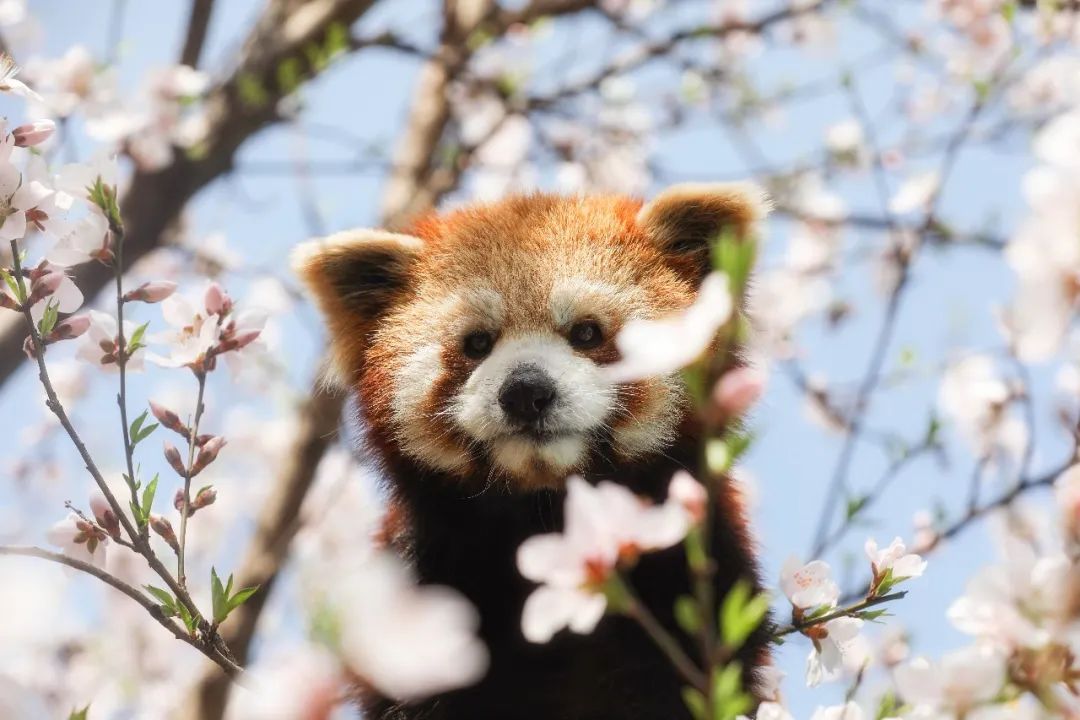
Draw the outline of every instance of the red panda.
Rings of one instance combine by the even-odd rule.
[[[521,632],[521,609],[532,586],[517,573],[514,553],[528,536],[560,529],[566,477],[577,473],[590,482],[610,479],[654,500],[661,500],[674,471],[697,470],[698,432],[678,375],[622,384],[609,382],[601,367],[620,359],[613,339],[628,319],[660,317],[689,305],[709,267],[709,241],[724,230],[746,237],[767,210],[767,200],[752,184],[674,185],[648,203],[619,196],[521,196],[422,218],[403,234],[356,229],[299,246],[293,263],[326,317],[336,379],[357,398],[371,452],[381,461],[403,533],[396,544],[424,582],[453,586],[477,606],[492,662],[481,683],[407,706],[370,698],[364,716],[387,720],[471,720],[503,718],[549,720],[668,720],[690,717],[681,696],[682,681],[642,631],[628,619],[609,615],[588,637],[563,633],[544,645],[528,644]],[[722,494],[711,539],[719,598],[740,578],[759,586],[757,564],[738,497],[729,489]],[[674,601],[691,590],[683,550],[679,547],[642,557],[630,579],[657,618],[675,634]],[[749,683],[767,658],[765,631],[755,634],[741,653]]]

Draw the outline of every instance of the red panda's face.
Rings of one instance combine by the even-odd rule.
[[[657,317],[689,305],[706,266],[708,239],[728,223],[741,233],[761,212],[760,196],[744,185],[677,187],[645,206],[624,198],[523,197],[424,220],[408,236],[361,230],[308,244],[297,256],[297,265],[327,314],[338,377],[359,393],[367,421],[405,455],[425,465],[459,476],[504,480],[510,489],[553,486],[596,461],[600,447],[617,457],[601,458],[606,464],[660,452],[673,440],[684,411],[682,387],[675,376],[618,384],[608,379],[603,367],[619,359],[613,338],[629,319]]]

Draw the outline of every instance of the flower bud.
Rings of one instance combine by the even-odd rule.
[[[4,308],[12,310],[19,310],[19,306],[15,299],[11,297],[1,290],[0,291],[0,308]]]
[[[152,514],[149,519],[149,527],[166,542],[175,552],[179,552],[179,544],[172,526],[169,520],[159,515]]]
[[[212,486],[205,486],[199,490],[192,500],[191,509],[192,514],[198,510],[213,504],[216,500],[217,494],[216,489]]]
[[[150,400],[149,405],[152,414],[162,426],[179,434],[185,438],[188,438],[190,434],[189,428],[183,423],[175,412]]]
[[[23,351],[27,358],[34,361],[37,357],[37,354],[32,337],[28,336],[24,339],[23,346]]]
[[[33,304],[42,299],[50,296],[58,289],[60,285],[66,278],[66,274],[60,271],[50,270],[34,279],[31,286],[31,292],[28,300],[28,304]]]
[[[223,315],[228,314],[232,307],[232,301],[219,284],[215,282],[210,284],[206,291],[204,298],[204,303],[207,313],[211,315]]]
[[[35,146],[45,141],[54,133],[56,125],[54,121],[47,119],[43,119],[24,124],[17,127],[12,130],[12,135],[16,146],[21,147],[30,147]]]
[[[87,315],[76,315],[68,318],[58,323],[54,328],[47,338],[50,342],[73,339],[78,337],[85,333],[90,325],[90,317]]]
[[[261,329],[254,329],[240,332],[231,335],[220,342],[215,350],[216,354],[221,354],[232,351],[238,350],[246,346],[258,338],[261,333]]]
[[[184,501],[184,494],[183,489],[178,489],[175,494],[174,497],[173,505],[176,510],[183,515],[185,502]]]
[[[192,478],[204,469],[215,460],[221,449],[225,446],[226,442],[225,438],[221,436],[215,436],[204,443],[201,447],[195,461],[191,474]]]
[[[166,441],[164,444],[164,454],[166,459],[172,468],[182,477],[186,477],[188,471],[185,467],[179,451],[174,445]]]
[[[147,303],[157,303],[163,301],[174,293],[177,287],[176,283],[169,281],[160,280],[145,283],[125,294],[122,298],[127,302],[131,302],[135,301]]]
[[[718,381],[714,387],[712,395],[712,400],[726,418],[740,417],[760,398],[765,386],[765,375],[756,368],[748,367],[739,367],[726,372]]]
[[[90,498],[90,507],[97,523],[112,537],[117,538],[120,536],[120,524],[118,519],[104,496],[98,492],[94,492]]]

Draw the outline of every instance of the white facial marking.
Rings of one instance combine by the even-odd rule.
[[[675,440],[678,433],[677,425],[682,416],[682,411],[686,398],[683,386],[676,376],[651,379],[644,386],[649,395],[633,421],[617,427],[612,434],[617,451],[624,457],[631,458],[642,456],[662,449]]]
[[[493,352],[473,372],[456,399],[454,414],[460,426],[474,439],[491,444],[494,461],[512,472],[523,472],[532,464],[539,461],[558,471],[569,469],[584,458],[590,434],[601,428],[608,418],[615,399],[615,387],[604,379],[595,363],[574,353],[565,340],[551,333],[500,339]],[[556,385],[556,398],[543,421],[542,430],[553,437],[541,440],[514,434],[517,429],[507,417],[499,403],[499,392],[506,378],[517,368],[527,364],[538,366]]]
[[[465,453],[437,441],[441,439],[431,431],[430,419],[425,416],[424,407],[431,389],[433,378],[439,377],[443,370],[441,357],[442,349],[439,343],[429,343],[422,346],[406,359],[397,374],[392,408],[399,442],[406,454],[428,461],[439,469],[450,471],[459,469],[467,464],[468,458]]]

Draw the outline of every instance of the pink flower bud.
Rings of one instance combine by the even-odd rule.
[[[175,552],[179,552],[179,544],[172,526],[169,520],[159,515],[152,514],[149,519],[149,527],[166,542]]]
[[[53,120],[44,119],[21,125],[12,130],[12,134],[16,146],[21,147],[30,147],[35,146],[45,141],[52,135],[55,130],[55,124]]]
[[[200,489],[192,501],[192,513],[197,510],[211,505],[216,501],[217,493],[215,488],[211,486],[207,486]]]
[[[166,459],[172,468],[182,477],[186,477],[186,469],[178,449],[169,442],[164,442],[164,454]]]
[[[184,494],[183,489],[178,489],[174,495],[173,506],[182,516],[185,503],[184,500]]]
[[[725,373],[715,385],[712,396],[713,401],[726,417],[738,417],[747,411],[760,397],[765,387],[765,375],[756,368],[748,367],[740,367]]]
[[[216,348],[216,353],[220,354],[241,349],[257,339],[261,333],[261,329],[253,329],[244,331],[234,334],[220,342]]]
[[[211,315],[225,315],[231,310],[232,302],[226,292],[216,283],[211,283],[207,289],[204,298],[204,303],[207,313]]]
[[[170,281],[159,280],[145,283],[135,289],[130,291],[123,296],[123,299],[128,302],[137,301],[147,303],[157,303],[163,301],[174,293],[177,288],[177,284]]]
[[[77,338],[86,332],[90,325],[90,317],[87,315],[78,315],[67,318],[56,325],[47,338],[50,342]]]
[[[151,412],[162,426],[179,434],[186,439],[190,434],[189,428],[183,423],[175,412],[150,400],[149,404]]]
[[[204,443],[201,447],[195,461],[191,474],[192,478],[204,469],[215,460],[221,449],[225,446],[226,442],[225,438],[221,436],[215,436]]]
[[[98,492],[94,492],[90,498],[90,507],[97,523],[111,536],[115,538],[120,536],[120,524],[118,519],[104,496]]]
[[[0,292],[0,308],[4,308],[19,311],[19,306],[13,298],[1,291]]]
[[[693,523],[700,523],[704,518],[706,514],[708,495],[706,488],[684,469],[676,472],[670,483],[668,492],[669,500],[678,502],[687,513]]]
[[[28,303],[32,304],[52,295],[66,278],[65,272],[57,271],[48,271],[38,277],[32,281],[31,290]]]

